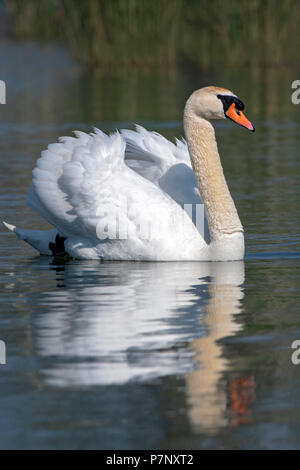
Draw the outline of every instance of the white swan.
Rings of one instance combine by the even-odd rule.
[[[209,120],[228,118],[254,132],[254,127],[242,113],[243,103],[229,90],[217,87],[205,87],[194,92],[187,101],[184,112],[184,125],[186,140],[178,141],[174,144],[155,132],[149,132],[138,126],[136,131],[126,130],[107,135],[97,129],[91,135],[81,132],[75,132],[76,137],[61,137],[59,143],[49,145],[37,162],[27,200],[29,206],[54,226],[53,230],[44,231],[26,230],[4,223],[7,228],[15,232],[19,238],[29,243],[41,253],[46,255],[66,253],[77,259],[142,260],[164,261],[171,260],[241,260],[244,255],[244,242],[243,229],[225,180],[219,156],[213,127]],[[210,244],[206,240],[182,204],[201,204],[201,198],[204,204],[210,235]]]

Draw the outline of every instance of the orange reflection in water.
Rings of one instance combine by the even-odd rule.
[[[243,424],[249,424],[252,420],[252,416],[250,408],[249,410],[250,405],[254,402],[255,398],[255,379],[253,375],[248,377],[241,377],[230,381],[228,390],[229,396],[229,407],[230,415],[229,422],[230,426],[234,427]]]

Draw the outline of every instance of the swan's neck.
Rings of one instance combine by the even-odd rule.
[[[237,234],[237,238],[243,240],[243,228],[225,179],[219,155],[213,126],[207,120],[197,116],[189,107],[187,103],[185,110],[184,117],[184,128],[194,172],[197,183],[205,209],[210,232],[211,242],[217,242],[226,239],[231,239],[233,234]]]

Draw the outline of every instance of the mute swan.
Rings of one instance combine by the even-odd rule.
[[[227,118],[254,132],[254,127],[242,112],[244,105],[231,90],[210,86],[195,91],[187,100],[184,111],[184,127],[186,139],[172,143],[157,133],[147,131],[138,125],[136,131],[126,130],[107,135],[97,129],[89,135],[79,131],[75,132],[76,137],[61,137],[58,143],[50,144],[37,162],[27,200],[28,205],[56,228],[46,231],[24,230],[3,222],[6,227],[43,254],[66,254],[79,259],[138,260],[160,261],[181,260],[201,260],[210,261],[241,260],[244,256],[244,243],[243,228],[227,186],[218,152],[214,129],[209,120]],[[209,245],[182,204],[201,204],[201,198],[204,205],[210,236]]]

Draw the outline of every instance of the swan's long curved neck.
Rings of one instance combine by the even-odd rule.
[[[224,175],[219,155],[213,126],[207,120],[196,115],[187,103],[184,114],[184,128],[196,181],[204,204],[210,232],[211,242],[217,242],[233,234],[238,234],[237,238],[243,240],[243,229],[234,203],[229,191]]]

